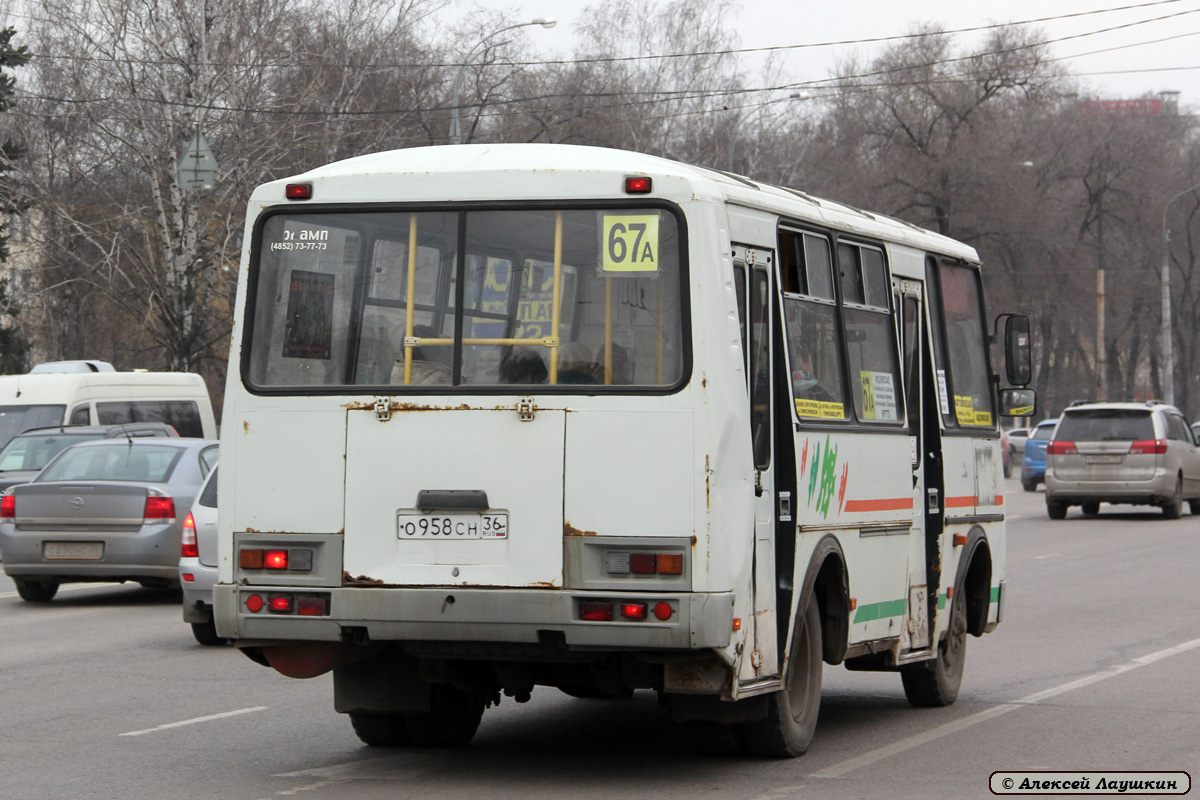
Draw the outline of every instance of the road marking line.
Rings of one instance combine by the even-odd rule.
[[[1124,674],[1159,661],[1200,647],[1200,639],[1195,639],[1135,659],[1124,665],[1099,671],[1083,677],[974,714],[884,746],[811,774],[815,778],[837,778],[890,757],[982,723],[1029,705],[1036,705],[1050,698]]]
[[[246,708],[177,722],[164,724],[153,728],[123,733],[119,736],[136,736],[189,725],[260,711],[269,708],[264,706]]]
[[[94,588],[102,588],[122,586],[124,584],[102,582],[104,583],[88,583],[72,584],[68,586],[59,586],[58,593],[69,591]],[[0,593],[0,599],[20,596],[18,591],[12,591],[10,592]]]

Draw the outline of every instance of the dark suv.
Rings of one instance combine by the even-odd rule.
[[[12,438],[0,451],[0,494],[13,486],[30,482],[52,458],[71,445],[98,439],[122,437],[138,438],[145,437],[177,437],[179,433],[169,424],[145,422],[95,426],[61,426],[30,429]]]
[[[1080,505],[1085,515],[1097,514],[1101,502],[1158,505],[1168,519],[1179,518],[1184,500],[1188,502],[1192,514],[1200,514],[1200,448],[1186,420],[1176,407],[1156,401],[1141,402],[1094,402],[1074,404],[1065,411],[1046,449],[1045,485],[1048,516],[1053,519],[1063,519],[1070,505]]]

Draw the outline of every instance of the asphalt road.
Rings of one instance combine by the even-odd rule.
[[[509,700],[487,712],[472,746],[457,751],[380,749],[363,746],[333,707],[331,678],[293,681],[251,662],[233,650],[196,645],[181,618],[177,595],[129,586],[65,586],[48,606],[23,603],[7,578],[0,578],[0,798],[15,800],[162,798],[268,799],[465,798],[875,798],[992,797],[987,780],[995,770],[1152,770],[1200,772],[1200,517],[1164,520],[1157,510],[1104,506],[1100,517],[1084,519],[1076,508],[1064,522],[1046,519],[1042,493],[1027,494],[1009,480],[1008,617],[994,634],[968,642],[966,674],[958,702],[948,709],[909,708],[896,675],[856,673],[826,666],[821,722],[808,755],[791,761],[759,761],[740,755],[725,731],[714,726],[673,726],[651,692],[624,703],[579,700],[542,688],[523,706]]]

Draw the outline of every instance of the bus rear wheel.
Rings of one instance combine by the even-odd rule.
[[[765,719],[740,725],[740,734],[748,752],[758,756],[776,758],[795,757],[806,753],[814,734],[820,706],[823,656],[821,623],[818,605],[811,597],[804,612],[799,616],[793,638],[792,650],[783,689],[768,697],[768,712]]]
[[[957,698],[964,670],[966,643],[966,593],[958,587],[951,605],[951,616],[947,633],[939,644],[937,657],[931,661],[905,668],[900,673],[906,696],[911,705],[918,707],[942,707],[952,705]]]

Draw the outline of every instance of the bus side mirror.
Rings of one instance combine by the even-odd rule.
[[[1036,390],[1028,388],[1005,388],[999,392],[1000,415],[1008,417],[1032,417],[1036,412]]]
[[[1005,355],[1007,381],[1014,386],[1027,386],[1032,378],[1030,323],[1026,315],[1009,315],[1005,320]]]

